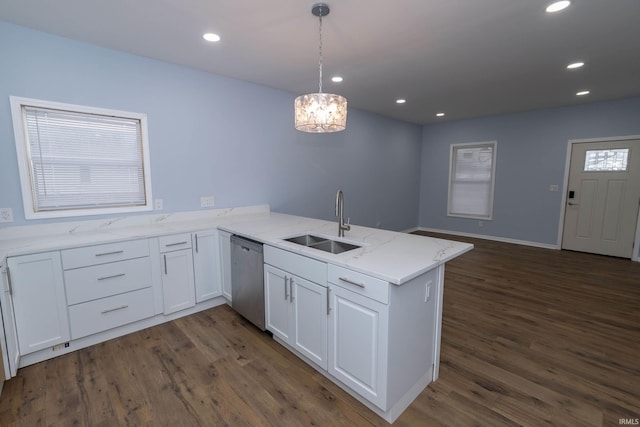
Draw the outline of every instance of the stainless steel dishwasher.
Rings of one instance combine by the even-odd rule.
[[[264,275],[263,264],[263,244],[236,235],[232,235],[230,239],[231,247],[231,265],[232,308],[263,331],[265,327]]]

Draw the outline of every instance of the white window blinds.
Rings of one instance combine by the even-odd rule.
[[[135,113],[16,97],[10,97],[23,200],[26,219],[65,217],[71,216],[120,213],[152,210],[146,114]]]
[[[145,195],[140,124],[139,120],[31,107],[24,106],[23,110],[29,147],[34,211],[86,208],[110,206],[137,206],[146,204]]]
[[[493,193],[495,170],[495,163],[496,141],[487,143],[467,144],[456,144],[451,146],[451,154],[448,209],[448,215],[485,219],[492,219]]]

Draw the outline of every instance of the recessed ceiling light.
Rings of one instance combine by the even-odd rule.
[[[565,68],[570,69],[575,69],[580,68],[584,66],[584,62],[575,62],[570,64]]]
[[[590,91],[588,90],[584,90],[577,92],[576,95],[579,96],[584,96],[590,94]]]
[[[406,103],[406,99],[397,99],[396,102],[398,104],[402,104]]]
[[[445,116],[445,113],[443,112],[439,112],[435,115],[438,117],[442,117]]]
[[[343,81],[343,78],[340,76],[335,76],[331,78],[332,82],[339,83]]]
[[[220,41],[220,36],[214,33],[205,33],[203,36],[203,38],[207,41],[212,42],[216,42]]]
[[[559,1],[552,3],[548,6],[547,5],[546,12],[549,13],[554,13],[562,10],[568,7],[571,3],[569,0],[561,0],[563,1]]]

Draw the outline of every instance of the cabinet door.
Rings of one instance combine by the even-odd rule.
[[[192,234],[193,240],[192,244],[194,261],[194,273],[196,297],[196,302],[201,302],[205,300],[213,298],[222,294],[222,281],[220,269],[220,258],[219,254],[220,250],[219,239],[217,230],[211,230]]]
[[[283,271],[274,267],[265,264],[264,269],[265,303],[265,317],[266,329],[270,331],[285,342],[289,342],[291,329],[290,288],[289,280],[290,276]]]
[[[386,385],[388,306],[338,286],[330,285],[329,348],[328,370],[330,374],[347,385],[362,396],[380,408],[386,411]]]
[[[20,355],[23,355],[69,341],[70,335],[61,261],[59,252],[44,253],[8,258],[8,264],[11,281],[11,289],[17,335]]]
[[[193,269],[193,258],[191,249],[185,249],[162,254],[162,266],[163,270],[162,279],[164,310],[164,314],[168,314],[191,307],[195,305],[195,293]]]
[[[220,251],[222,288],[223,295],[228,301],[232,302],[231,277],[231,259],[230,238],[231,234],[220,230]]]
[[[291,336],[290,344],[302,354],[321,367],[326,370],[327,366],[327,288],[295,276],[291,280],[293,292],[291,308],[293,312],[293,330]]]

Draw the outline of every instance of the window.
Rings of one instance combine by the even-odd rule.
[[[495,172],[495,159],[497,147],[497,142],[485,142],[487,143],[455,144],[451,146],[448,209],[448,216],[456,216],[483,219],[492,219],[493,195]]]
[[[10,97],[23,200],[26,219],[32,219],[144,211],[152,209],[146,115],[133,113],[21,98]]]
[[[598,171],[626,171],[628,167],[629,148],[623,149],[614,149],[592,150],[586,150],[584,170],[585,172]]]

